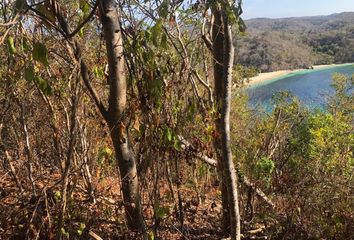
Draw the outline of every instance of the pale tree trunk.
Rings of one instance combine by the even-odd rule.
[[[240,239],[240,219],[238,199],[237,178],[233,161],[230,140],[230,114],[231,96],[232,74],[234,51],[232,40],[231,26],[229,25],[225,10],[215,6],[213,9],[214,20],[213,27],[213,46],[214,68],[215,91],[217,108],[220,115],[216,121],[217,135],[215,142],[216,150],[218,154],[219,170],[222,182],[221,189],[222,193],[223,221],[223,227],[224,233],[230,232],[231,236],[231,239]]]
[[[52,9],[55,14],[63,32],[68,41],[68,51],[71,52],[75,59],[80,65],[81,74],[85,85],[90,95],[109,127],[110,133],[119,167],[121,177],[123,197],[128,227],[132,230],[145,232],[145,225],[143,217],[139,189],[139,183],[137,174],[136,161],[132,148],[129,142],[128,133],[126,126],[127,119],[126,112],[126,81],[124,65],[123,47],[123,43],[121,31],[119,8],[114,0],[97,0],[100,18],[103,27],[107,53],[109,72],[109,105],[107,110],[90,82],[88,68],[84,60],[81,55],[82,51],[80,45],[77,41],[71,39],[72,35],[69,31],[69,27],[59,6],[57,5],[55,0],[51,0]]]
[[[109,83],[110,87],[109,104],[109,108],[106,116],[106,120],[110,129],[110,133],[118,162],[121,177],[124,202],[128,226],[132,230],[144,231],[145,227],[142,211],[139,189],[139,185],[136,164],[136,159],[132,147],[129,142],[128,131],[126,127],[127,123],[126,104],[127,99],[126,88],[126,79],[124,66],[123,45],[121,30],[119,9],[116,5],[114,0],[101,0],[99,4],[99,8],[101,20],[104,31],[104,36],[106,43],[109,71]]]
[[[107,110],[98,95],[90,81],[88,68],[84,60],[81,55],[82,51],[80,44],[73,38],[80,28],[78,28],[70,33],[68,24],[65,18],[65,15],[55,0],[49,0],[52,11],[56,17],[61,29],[61,33],[67,41],[67,48],[69,53],[72,57],[80,66],[80,70],[83,81],[90,95],[109,127],[111,138],[113,143],[121,177],[123,197],[128,226],[132,230],[144,232],[145,228],[140,197],[139,186],[136,164],[136,159],[128,137],[126,106],[127,97],[126,88],[126,81],[124,65],[123,44],[120,22],[120,15],[117,1],[111,0],[97,0],[92,10],[92,18],[98,5],[100,19],[103,27],[107,53],[109,72],[109,105]]]

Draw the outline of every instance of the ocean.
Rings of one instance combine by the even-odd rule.
[[[327,68],[312,70],[305,70],[288,74],[284,76],[249,85],[246,89],[249,97],[249,104],[252,106],[259,106],[268,110],[273,109],[273,104],[272,97],[278,92],[288,91],[299,99],[301,103],[311,109],[325,107],[328,98],[334,94],[334,90],[331,86],[333,74],[335,73],[339,73],[347,75],[351,77],[354,73],[354,64],[344,64],[346,65],[333,66]]]

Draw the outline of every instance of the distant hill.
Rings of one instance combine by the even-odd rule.
[[[253,66],[264,72],[285,69],[303,68],[310,65],[322,64],[354,62],[354,12],[343,12],[345,13],[334,14],[326,16],[302,17],[274,19],[262,18],[246,20],[247,32],[244,36],[237,38],[237,59],[239,63],[245,66]]]

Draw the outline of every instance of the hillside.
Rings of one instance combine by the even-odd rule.
[[[354,62],[354,12],[347,12],[326,16],[303,17],[275,19],[259,18],[246,21],[247,28],[247,33],[236,40],[239,47],[237,52],[238,60],[242,65],[249,66],[254,66],[263,72],[287,69],[301,68],[312,65],[319,64]]]

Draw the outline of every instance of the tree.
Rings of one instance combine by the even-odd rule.
[[[156,141],[155,148],[147,151],[156,152],[159,159],[159,148],[165,148],[162,159],[173,154],[176,165],[175,172],[179,171],[178,157],[182,156],[180,144],[181,124],[189,123],[183,117],[183,113],[188,112],[188,118],[192,118],[199,106],[204,115],[208,115],[208,109],[214,102],[206,73],[198,73],[202,65],[206,68],[207,64],[202,53],[197,52],[203,47],[196,48],[190,44],[202,40],[188,29],[192,25],[179,27],[183,18],[175,14],[182,2],[157,5],[158,15],[153,7],[143,8],[145,3],[135,2],[152,21],[151,26],[134,24],[134,17],[121,16],[123,6],[130,8],[132,3],[124,5],[120,1],[108,0],[100,0],[93,2],[81,1],[78,8],[68,9],[58,1],[50,0],[42,2],[28,2],[19,0],[17,9],[24,19],[35,22],[40,29],[38,37],[42,42],[33,44],[33,54],[28,54],[24,57],[33,58],[44,65],[41,72],[44,74],[53,65],[48,62],[50,48],[60,48],[64,60],[68,62],[75,74],[75,83],[69,82],[74,86],[71,90],[70,107],[71,111],[68,118],[68,142],[67,155],[57,153],[62,165],[61,190],[62,198],[57,229],[57,239],[62,238],[65,219],[67,191],[77,148],[76,143],[80,143],[80,125],[78,121],[79,101],[81,101],[80,86],[77,81],[80,74],[89,95],[107,124],[116,155],[121,176],[123,198],[128,225],[131,230],[144,231],[145,226],[141,208],[137,167],[137,161],[130,140],[129,125],[133,119],[127,107],[131,99],[142,105],[140,111],[156,117],[156,122],[145,116],[140,117],[151,129],[143,131],[146,139],[146,131],[151,131],[152,139]],[[217,130],[220,134],[215,142],[218,150],[223,188],[225,219],[225,230],[231,225],[231,231],[234,236],[239,230],[237,212],[237,189],[235,185],[235,175],[229,143],[229,130],[230,92],[233,62],[233,50],[231,33],[232,7],[229,3],[212,3],[212,12],[215,17],[214,26],[214,58],[215,76],[218,118],[216,122]],[[93,19],[98,19],[99,26],[89,33],[97,38],[101,33],[106,49],[106,58],[100,63],[107,63],[107,91],[104,85],[95,85],[95,71],[90,71],[92,60],[86,48],[90,49],[91,45],[82,41],[83,29]],[[177,184],[179,219],[183,230],[183,201],[180,191],[180,179]],[[50,92],[50,82],[43,79],[39,83],[42,92]],[[128,80],[145,78],[129,90]],[[16,46],[9,37],[9,50],[13,52]],[[157,140],[162,131],[165,136],[165,144]],[[184,130],[184,136],[195,138],[195,142],[201,141],[193,135],[188,136]],[[164,110],[165,122],[160,121],[160,115]],[[137,99],[127,97],[127,90],[131,93]],[[192,7],[181,14],[188,15],[189,11],[194,11]],[[34,69],[26,74],[30,76],[35,74]],[[83,15],[75,18],[76,11]],[[173,52],[168,47],[169,42],[173,47]],[[190,83],[190,88],[186,91],[186,85]],[[186,99],[180,98],[187,92]],[[162,99],[170,104],[163,105]],[[108,98],[101,97],[107,92]],[[167,64],[159,65],[167,59]],[[175,87],[183,81],[180,88]],[[191,16],[190,21],[197,22]],[[72,25],[78,25],[72,31]],[[209,100],[203,99],[203,93]],[[148,145],[140,149],[149,149]],[[48,98],[44,101],[50,105]],[[234,210],[228,212],[229,206]],[[31,11],[34,15],[26,15]],[[61,62],[55,59],[55,64]],[[64,74],[70,75],[70,70]],[[202,92],[198,86],[203,86]],[[60,127],[53,125],[56,130]],[[50,41],[58,45],[53,46]],[[190,34],[190,39],[185,37]],[[94,18],[97,12],[98,18]],[[139,39],[133,38],[139,35]],[[135,41],[129,41],[131,37]],[[146,157],[143,152],[142,158]]]
[[[113,0],[99,0],[95,1],[90,12],[90,5],[85,1],[81,3],[80,8],[84,16],[84,20],[80,20],[80,25],[73,30],[70,29],[69,19],[64,13],[59,3],[54,0],[48,0],[30,5],[24,0],[20,0],[16,2],[17,11],[24,14],[29,10],[33,12],[42,20],[41,24],[48,26],[64,37],[68,54],[71,56],[74,63],[79,68],[84,83],[90,95],[108,126],[120,172],[124,204],[128,226],[131,230],[144,231],[145,227],[140,200],[139,185],[135,157],[130,142],[127,125],[128,119],[128,114],[126,113],[127,89],[125,65],[125,61],[123,53],[123,42],[121,28],[120,10],[118,4]],[[86,63],[82,45],[76,38],[76,35],[95,14],[98,7],[101,25],[103,29],[103,35],[106,45],[106,51],[108,66],[108,82],[109,88],[108,107],[106,108],[97,93],[90,81],[90,74]],[[64,199],[66,196],[66,188],[68,184],[67,180],[69,175],[72,156],[73,146],[71,146],[66,162],[67,162],[63,179],[63,191]],[[60,239],[62,234],[61,231],[66,205],[64,200],[58,226],[58,238]],[[75,112],[73,115],[72,132],[76,130]],[[39,55],[39,60],[43,59],[43,55]],[[43,50],[40,54],[45,50],[45,46],[41,45]],[[46,65],[48,65],[47,59],[45,59]],[[73,138],[71,145],[75,142]],[[74,108],[77,103],[73,104]]]
[[[120,23],[119,9],[113,0],[101,0],[99,4],[100,17],[104,32],[104,36],[106,43],[109,73],[109,107],[104,117],[108,124],[120,171],[122,184],[122,188],[128,225],[130,229],[135,230],[144,231],[145,225],[143,220],[139,188],[139,184],[135,156],[130,141],[127,126],[128,117],[126,112],[127,88],[126,75],[124,67],[125,63],[123,52],[123,42]]]
[[[207,45],[211,47],[214,61],[214,76],[216,109],[217,115],[215,122],[216,128],[215,145],[217,154],[219,170],[222,183],[221,184],[223,216],[223,226],[224,234],[231,233],[231,239],[240,239],[240,217],[238,199],[237,178],[232,155],[230,137],[230,112],[231,98],[232,72],[234,60],[234,50],[232,36],[232,21],[240,21],[242,27],[242,21],[238,17],[242,13],[241,6],[241,2],[238,2],[236,6],[228,1],[215,2],[211,1],[211,11],[213,16],[212,29],[212,44],[208,43],[206,36]]]

